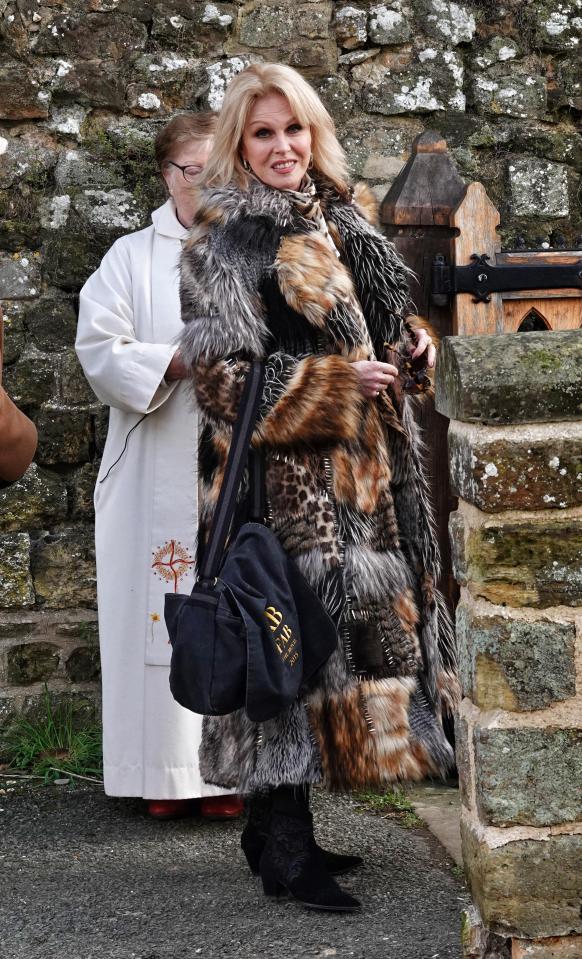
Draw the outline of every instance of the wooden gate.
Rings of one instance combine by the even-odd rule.
[[[440,336],[574,329],[582,327],[582,281],[576,288],[515,290],[491,293],[488,302],[478,301],[472,293],[458,293],[451,297],[433,294],[432,281],[435,258],[440,257],[453,267],[468,266],[474,254],[488,256],[487,264],[495,267],[517,265],[521,266],[580,265],[582,278],[582,252],[555,250],[502,252],[497,230],[501,218],[481,183],[466,185],[459,175],[443,138],[435,131],[426,131],[414,141],[410,157],[382,203],[380,217],[386,236],[392,240],[415,275],[411,290],[418,314],[426,318]],[[458,587],[452,575],[447,517],[457,504],[450,490],[448,474],[447,420],[426,403],[422,415],[422,424],[429,453],[428,458],[443,568],[440,586],[453,610],[458,597]]]
[[[472,335],[511,332],[527,332],[534,329],[565,330],[576,329],[582,327],[582,288],[573,288],[516,290],[491,293],[489,302],[476,302],[470,294],[458,294],[453,298],[452,329],[453,334]],[[500,252],[500,242],[496,231],[500,221],[499,213],[489,199],[482,184],[476,182],[469,185],[458,205],[450,214],[450,225],[459,232],[453,241],[453,263],[460,265],[468,264],[472,254],[487,254],[492,266],[534,266],[581,265],[582,252],[557,250]]]

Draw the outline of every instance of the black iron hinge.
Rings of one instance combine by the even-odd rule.
[[[433,261],[432,270],[431,298],[436,305],[445,306],[449,297],[461,293],[473,293],[473,302],[489,302],[491,293],[498,292],[542,289],[575,288],[582,289],[582,259],[570,264],[540,265],[522,265],[518,264],[495,266],[489,262],[489,255],[471,255],[472,265],[456,267],[447,264],[445,257],[439,253]]]

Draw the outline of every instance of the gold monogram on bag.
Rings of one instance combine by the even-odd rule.
[[[271,631],[276,634],[273,638],[275,646],[279,654],[285,663],[291,667],[295,666],[299,659],[299,651],[297,647],[297,641],[291,628],[283,622],[284,617],[282,612],[278,610],[273,606],[269,606],[265,610],[264,614],[269,624]]]

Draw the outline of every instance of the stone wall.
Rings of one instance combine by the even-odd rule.
[[[458,511],[450,516],[455,574],[462,590],[457,619],[463,701],[457,726],[457,755],[461,783],[463,852],[472,894],[480,915],[469,915],[465,929],[465,959],[563,959],[582,956],[582,379],[582,333],[574,331],[449,338],[444,341],[437,377],[437,407],[451,419],[449,431],[451,478],[460,498]]]
[[[91,496],[106,426],[106,411],[98,406],[78,367],[73,351],[77,291],[116,236],[148,224],[150,210],[164,198],[151,157],[154,132],[176,111],[219,106],[227,80],[249,60],[276,59],[295,65],[314,83],[333,114],[354,176],[366,178],[381,198],[404,163],[414,137],[429,125],[441,129],[465,177],[482,179],[501,212],[505,241],[547,242],[561,233],[571,245],[582,230],[580,203],[582,78],[578,48],[582,27],[579,0],[546,0],[458,3],[447,0],[389,0],[385,3],[270,0],[266,2],[205,3],[182,0],[0,0],[0,298],[7,320],[6,386],[39,425],[40,442],[36,462],[21,483],[0,494],[0,713],[7,720],[15,710],[34,707],[46,679],[56,695],[73,692],[91,698],[96,694],[95,595]]]

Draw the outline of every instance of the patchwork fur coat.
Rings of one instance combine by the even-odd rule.
[[[200,760],[205,781],[246,793],[280,785],[323,782],[330,789],[345,789],[444,774],[454,761],[442,727],[443,708],[453,709],[457,694],[452,635],[443,600],[435,587],[439,564],[414,409],[417,399],[388,392],[371,401],[362,396],[351,361],[383,356],[384,343],[407,343],[401,317],[408,307],[406,270],[392,245],[368,222],[358,201],[341,197],[329,183],[316,184],[327,226],[340,254],[339,258],[317,226],[300,213],[287,193],[256,183],[244,192],[233,186],[207,190],[183,252],[181,268],[182,353],[193,366],[193,383],[204,424],[200,444],[201,530],[207,530],[220,488],[234,420],[250,359],[267,359],[262,407],[252,443],[264,451],[269,523],[338,624],[339,646],[310,688],[285,713],[264,724],[253,724],[242,710],[228,716],[205,718]],[[355,295],[361,306],[359,321],[350,307]]]

